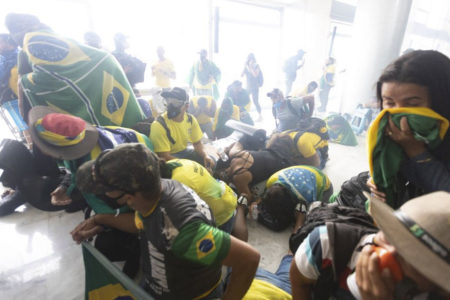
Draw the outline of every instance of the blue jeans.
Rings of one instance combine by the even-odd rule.
[[[289,272],[291,263],[293,256],[288,254],[283,257],[277,270],[274,274],[270,272],[259,267],[255,275],[255,279],[259,279],[267,282],[274,285],[288,293],[291,294],[291,285],[289,276]]]
[[[290,294],[291,294],[291,286],[289,274],[291,262],[294,256],[289,254],[283,257],[277,270],[274,274],[270,272],[261,268],[258,268],[255,275],[255,279],[262,280],[271,284],[281,289]],[[228,284],[231,274],[232,269],[228,267],[228,273],[225,279],[226,286]]]
[[[233,216],[226,222],[220,226],[218,228],[223,231],[229,233],[231,233],[234,227],[236,216],[236,210],[233,214]]]

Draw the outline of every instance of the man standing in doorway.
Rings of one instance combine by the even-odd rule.
[[[165,57],[165,51],[163,47],[159,46],[157,50],[158,61],[152,65],[152,74],[155,78],[155,86],[162,88],[171,88],[171,79],[175,79],[176,75],[174,67],[171,61]]]
[[[287,97],[290,93],[294,82],[296,80],[297,72],[300,68],[302,68],[305,62],[304,54],[307,53],[303,50],[302,49],[298,50],[297,54],[287,59],[284,65],[283,70],[285,74],[286,78],[286,93]]]
[[[212,96],[214,100],[218,100],[219,96],[218,86],[221,76],[221,71],[212,61],[207,59],[207,51],[203,49],[199,51],[200,58],[199,61],[195,63],[192,67],[188,78],[188,82],[194,96]]]

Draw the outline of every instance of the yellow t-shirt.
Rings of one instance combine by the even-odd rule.
[[[152,65],[153,73],[155,77],[155,85],[162,88],[168,88],[171,86],[170,77],[167,75],[175,71],[172,62],[167,59],[164,59],[166,60],[156,62],[156,63]]]
[[[18,69],[17,65],[13,67],[10,72],[9,85],[10,88],[17,97],[18,93]]]
[[[231,119],[238,121],[240,121],[240,110],[238,106],[237,105],[233,105],[233,111],[231,117]],[[219,107],[216,111],[214,119],[213,127],[213,131],[217,130],[216,129],[217,124],[218,120],[218,117],[220,109]]]
[[[212,101],[215,101],[212,96],[196,96],[191,99],[192,104],[196,110],[198,106],[198,99],[202,97],[207,99],[207,106],[209,110],[212,104]],[[205,124],[210,122],[212,118],[206,114],[204,112],[196,117],[199,124]]]
[[[150,139],[153,143],[155,152],[165,152],[176,153],[186,149],[188,143],[195,143],[201,140],[203,134],[195,117],[192,116],[192,123],[188,121],[188,115],[186,112],[183,122],[177,122],[172,120],[167,117],[167,111],[162,116],[166,123],[172,137],[175,141],[175,145],[171,143],[163,126],[156,120],[152,123],[151,128]]]
[[[169,163],[174,162],[182,165],[174,169],[173,170],[171,179],[175,180],[189,187],[197,193],[208,205],[211,209],[218,227],[226,222],[232,217],[237,205],[237,196],[231,188],[222,181],[218,180],[211,176],[207,170],[197,162],[186,159],[175,159],[168,162]]]
[[[292,296],[283,290],[274,285],[262,280],[258,279],[254,279],[249,289],[243,298],[243,300],[271,300],[275,299],[280,300],[291,300]]]
[[[316,154],[316,149],[319,149],[328,146],[328,141],[326,140],[322,140],[320,136],[314,133],[308,132],[306,132],[302,134],[297,143],[297,148],[300,153],[306,158],[308,158]],[[287,134],[294,140],[297,133],[298,132],[291,132]]]

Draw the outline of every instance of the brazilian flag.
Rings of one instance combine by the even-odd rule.
[[[127,276],[123,273],[95,248],[87,242],[82,243],[83,256],[85,267],[85,300],[152,300],[155,298],[152,297]]]

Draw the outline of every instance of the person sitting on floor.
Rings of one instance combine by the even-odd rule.
[[[155,150],[159,157],[167,161],[177,158],[184,158],[196,161],[203,165],[210,170],[214,167],[214,162],[205,152],[201,139],[203,134],[196,118],[186,112],[189,105],[189,97],[185,90],[178,87],[176,87],[169,91],[164,91],[160,94],[167,100],[167,111],[160,116],[152,123],[151,127],[150,138],[154,144]],[[187,148],[188,143],[193,143],[194,150]]]
[[[100,216],[82,230],[75,230],[72,234],[73,240],[80,242],[88,238],[90,233],[103,224],[116,223],[130,233],[139,233],[142,248],[144,252],[142,256],[144,281],[143,288],[157,299],[241,299],[246,292],[254,276],[260,257],[258,252],[248,244],[214,227],[214,218],[208,206],[194,191],[174,180],[160,178],[159,157],[144,146],[139,144],[120,145],[112,150],[104,152],[98,158],[83,165],[76,177],[80,190],[87,192],[102,193],[122,204],[126,203],[136,210],[135,214],[112,216]],[[221,282],[222,264],[233,269],[229,284],[223,293]]]
[[[229,98],[224,98],[220,107],[216,112],[213,125],[213,129],[215,137],[219,139],[227,137],[233,133],[233,129],[230,128],[225,125],[226,122],[231,119],[233,120],[240,121],[240,111],[238,106],[233,104],[233,101]]]
[[[208,96],[196,96],[191,99],[189,104],[188,113],[192,114],[197,120],[202,131],[207,135],[210,140],[213,140],[214,138],[212,119],[216,112],[217,107],[216,106],[216,101],[212,97]]]
[[[395,208],[413,197],[439,190],[450,192],[450,130],[445,130],[449,123],[450,117],[450,89],[447,84],[450,80],[450,59],[445,55],[437,51],[429,50],[416,50],[401,56],[385,68],[378,81],[376,91],[378,101],[383,111],[378,116],[369,130],[368,135],[372,137],[369,146],[371,173],[369,184],[373,196],[387,202]],[[379,141],[374,140],[377,136]]]
[[[272,113],[275,120],[276,127],[275,132],[282,132],[288,130],[293,130],[299,127],[299,122],[306,118],[310,118],[314,110],[314,96],[308,96],[301,98],[285,98],[283,94],[279,89],[275,88],[276,89],[266,94],[272,101]]]
[[[277,231],[285,229],[289,225],[295,220],[295,212],[297,212],[305,214],[310,204],[316,201],[327,203],[333,192],[333,187],[328,177],[318,169],[310,166],[295,166],[283,169],[273,174],[266,182],[266,189],[258,207],[259,210],[258,221],[270,228]]]
[[[149,139],[145,136],[131,129],[111,126],[105,127],[94,127],[80,118],[71,115],[59,113],[47,106],[35,106],[29,111],[29,126],[34,145],[41,150],[43,154],[59,160],[63,160],[64,165],[70,172],[55,190],[51,194],[51,202],[55,205],[68,205],[75,200],[73,196],[76,191],[75,177],[77,170],[83,163],[96,157],[104,150],[113,148],[119,144],[134,142],[141,143],[150,149],[154,148]],[[112,261],[125,260],[124,272],[131,277],[135,276],[138,270],[138,263],[139,249],[136,236],[130,235],[117,228],[102,228],[102,232],[95,241],[95,247]],[[132,210],[127,206],[120,206],[106,197],[83,193],[81,200],[86,202],[97,215],[113,215],[128,212]],[[86,222],[91,222],[94,217],[90,217]]]
[[[343,217],[338,221],[328,221],[323,225],[315,226],[299,246],[291,266],[290,276],[292,285],[293,299],[313,299],[319,297],[326,299],[331,296],[340,299],[354,299],[352,294],[360,299],[448,299],[450,292],[448,283],[449,265],[444,254],[450,251],[450,227],[447,221],[450,216],[450,194],[445,192],[434,192],[411,200],[395,211],[387,205],[376,199],[371,200],[371,212],[373,219],[380,229],[377,233],[370,233],[372,225],[368,223],[363,227],[364,222],[356,221],[356,215]],[[349,276],[356,268],[356,277]],[[315,208],[310,214],[321,209],[330,208]],[[329,207],[336,211],[340,206]],[[366,214],[362,210],[355,209],[361,214]],[[352,208],[341,207],[347,211]]]
[[[232,100],[233,104],[239,106],[240,116],[240,121],[250,125],[254,125],[254,121],[252,119],[250,115],[250,109],[251,103],[249,94],[247,90],[242,87],[242,81],[237,80],[228,86],[227,91],[225,98],[228,98]]]

